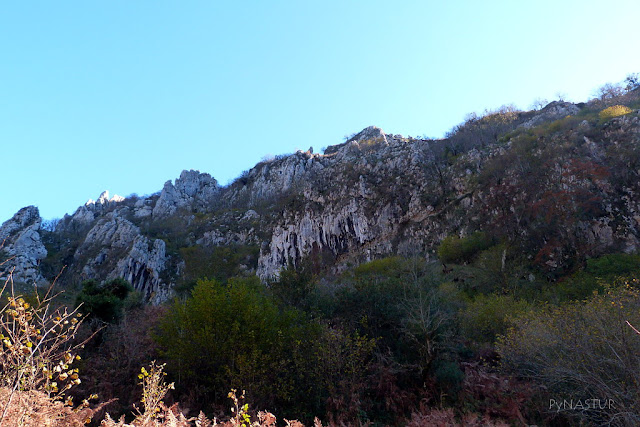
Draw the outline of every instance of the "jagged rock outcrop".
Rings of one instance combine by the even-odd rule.
[[[126,256],[118,261],[116,268],[108,277],[121,277],[130,282],[136,290],[142,294],[144,299],[153,303],[160,303],[168,300],[172,294],[172,288],[161,279],[161,274],[165,271],[166,265],[165,242],[159,239],[152,240],[143,236],[137,235],[129,251]]]
[[[384,144],[388,144],[387,135],[379,128],[374,126],[370,126],[348,138],[346,142],[342,144],[332,145],[327,147],[324,152],[325,155],[330,155],[338,152],[341,148],[350,143],[354,142],[367,141],[371,141]]]
[[[164,218],[173,214],[179,209],[189,208],[195,211],[205,211],[215,199],[220,189],[216,180],[208,174],[192,170],[182,172],[179,178],[175,180],[175,185],[170,181],[166,182],[152,212],[154,217],[159,218]]]
[[[153,213],[153,200],[150,198],[142,198],[137,200],[134,206],[134,216],[137,218],[143,218],[150,217]]]
[[[226,206],[230,207],[234,206],[253,207],[266,203],[272,203],[293,193],[299,192],[316,171],[323,169],[322,155],[309,152],[298,151],[294,154],[284,157],[262,162],[238,179],[235,184],[221,194],[221,198]]]
[[[124,201],[125,199],[124,197],[117,195],[112,196],[114,197],[109,198],[109,192],[110,191],[106,190],[101,193],[99,197],[96,201],[90,199],[85,203],[85,207],[92,206],[94,210],[98,210],[110,205]]]
[[[42,220],[36,207],[30,206],[20,210],[9,220],[3,223],[0,229],[0,251],[2,255],[0,262],[6,261],[0,267],[0,281],[5,281],[11,271],[13,282],[39,285],[45,282],[39,270],[39,262],[47,256],[47,251],[41,239],[39,232]]]
[[[570,115],[576,115],[581,109],[576,105],[572,103],[561,101],[555,101],[548,104],[532,117],[519,126],[526,128],[530,128],[542,123],[560,119]]]
[[[63,219],[57,225],[57,231],[62,232],[66,231],[71,232],[75,232],[82,230],[91,225],[94,220],[109,210],[111,210],[126,199],[122,196],[116,195],[109,197],[109,191],[106,190],[102,192],[97,200],[90,199],[76,210],[73,215],[65,215]]]
[[[75,253],[75,260],[78,265],[83,265],[81,279],[108,279],[120,277],[128,280],[137,291],[141,292],[145,299],[155,302],[160,302],[165,300],[171,295],[170,284],[163,282],[161,275],[165,269],[166,258],[164,241],[157,239],[150,239],[142,235],[140,229],[130,221],[120,216],[120,212],[114,211],[107,214],[96,223],[87,234],[84,240]]]
[[[378,128],[369,127],[342,144],[330,147],[321,155],[316,155],[299,174],[306,177],[300,185],[298,200],[276,220],[270,240],[262,245],[257,272],[263,279],[277,274],[279,270],[290,263],[295,265],[303,259],[314,254],[330,255],[339,263],[338,268],[349,263],[358,263],[397,251],[403,241],[404,246],[422,247],[420,232],[414,224],[428,217],[434,208],[420,202],[420,192],[428,189],[432,181],[426,180],[428,172],[424,165],[433,158],[430,142],[388,135]],[[432,228],[422,227],[426,231],[433,232]]]

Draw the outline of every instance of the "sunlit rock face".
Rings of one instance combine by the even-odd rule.
[[[130,249],[124,258],[119,260],[115,269],[110,275],[112,277],[121,277],[130,282],[136,290],[140,292],[145,300],[155,303],[160,303],[165,301],[170,298],[172,294],[169,286],[161,280],[160,275],[165,269],[166,258],[164,241],[157,239],[152,240],[143,236],[137,235]]]
[[[118,204],[125,200],[123,196],[115,195],[109,198],[109,191],[105,190],[100,195],[97,200],[90,199],[76,210],[73,215],[67,215],[58,223],[57,228],[59,232],[76,232],[90,226],[92,222],[107,212],[116,208]]]
[[[290,207],[285,205],[272,229],[270,241],[262,243],[257,274],[265,280],[278,274],[284,266],[295,265],[310,257],[317,257],[334,262],[338,271],[346,265],[353,265],[396,252],[401,247],[410,247],[417,251],[423,248],[426,239],[419,229],[437,239],[439,224],[416,227],[428,216],[430,207],[422,203],[418,194],[431,184],[425,177],[423,164],[433,156],[429,141],[385,134],[381,129],[371,126],[347,139],[345,143],[328,147],[323,155],[306,154],[310,159],[298,173],[305,178],[298,181],[297,202]]]
[[[0,262],[4,262],[0,267],[0,280],[4,282],[12,272],[13,282],[29,284],[41,284],[45,281],[40,272],[38,266],[39,262],[48,255],[39,233],[42,221],[37,208],[32,205],[19,210],[10,220],[4,222],[0,228],[0,250],[2,254]]]
[[[166,182],[152,212],[154,217],[161,218],[165,218],[173,214],[178,210],[187,208],[196,211],[202,211],[206,210],[208,205],[214,201],[220,189],[216,180],[208,174],[192,170],[182,172],[179,178],[175,180],[175,184],[170,181]]]

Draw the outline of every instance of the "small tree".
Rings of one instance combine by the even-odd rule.
[[[540,98],[536,98],[532,103],[531,108],[535,110],[540,110],[546,106],[549,102],[547,99]]]
[[[624,82],[626,91],[629,92],[637,89],[640,88],[640,77],[639,73],[632,73],[627,76]]]
[[[76,350],[87,342],[74,343],[74,339],[83,318],[77,309],[69,310],[65,307],[53,309],[50,302],[57,296],[51,294],[52,285],[44,295],[36,291],[32,305],[21,296],[14,293],[11,274],[0,291],[0,298],[8,301],[0,309],[0,389],[9,390],[6,401],[0,403],[0,426],[7,415],[14,422],[17,408],[12,403],[15,397],[21,402],[24,394],[36,391],[44,393],[48,404],[64,399],[66,392],[80,382],[77,368],[72,367],[73,363],[80,358]],[[66,403],[71,404],[71,399],[67,398]],[[29,411],[33,409],[22,409]]]
[[[596,90],[596,95],[598,99],[606,105],[610,105],[618,98],[625,94],[625,88],[620,84],[607,83],[602,86]]]
[[[455,235],[449,236],[443,240],[438,248],[437,253],[440,260],[444,263],[452,263],[469,262],[477,253],[490,247],[493,243],[492,239],[483,232],[475,232],[470,235],[462,238]]]

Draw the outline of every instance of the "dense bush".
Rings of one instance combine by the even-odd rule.
[[[397,356],[402,358],[411,357],[406,353],[413,351],[404,336],[399,333],[407,307],[407,296],[417,296],[415,286],[419,286],[424,278],[422,274],[418,273],[418,277],[412,279],[408,261],[398,257],[390,257],[363,264],[353,269],[345,278],[348,284],[340,289],[336,294],[333,303],[333,312],[326,315],[338,319],[349,328],[357,331],[361,334],[380,339],[379,344],[384,348],[389,348]]]
[[[555,307],[549,306],[533,312],[526,313],[515,320],[514,327],[498,345],[504,368],[546,386],[549,394],[556,400],[612,399],[615,403],[614,407],[581,411],[572,411],[569,415],[582,418],[598,424],[611,423],[622,425],[637,425],[640,421],[640,403],[637,392],[640,381],[640,338],[626,322],[636,325],[640,324],[640,298],[636,283],[624,283],[595,296],[587,302],[576,302]]]
[[[280,302],[284,305],[303,309],[308,308],[310,303],[309,299],[314,287],[314,279],[309,267],[295,269],[291,264],[288,268],[281,270],[278,278],[270,281],[268,285],[271,294]]]
[[[619,278],[628,278],[637,277],[640,273],[640,256],[632,254],[610,254],[587,260],[585,268],[557,282],[548,285],[542,293],[539,299],[557,304],[569,301],[581,301],[592,296],[594,292],[601,291],[608,284]]]
[[[525,301],[519,300],[510,295],[496,295],[498,294],[485,295],[479,294],[473,301],[469,302],[465,308],[460,314],[460,319],[463,336],[470,341],[477,343],[488,343],[492,344],[499,335],[505,334],[511,324],[510,318],[525,311],[530,306]]]
[[[92,279],[81,282],[82,289],[76,299],[76,306],[82,305],[82,310],[90,316],[109,323],[117,322],[122,317],[124,308],[128,304],[135,304],[139,299],[139,294],[136,293],[131,285],[124,279],[119,278],[108,281],[101,285],[97,281]]]
[[[625,276],[631,274],[636,274],[640,273],[640,255],[632,254],[610,254],[587,260],[586,264],[585,273],[593,276],[607,279],[611,279],[618,276]]]
[[[474,255],[481,251],[486,249],[491,246],[493,242],[485,232],[475,232],[470,235],[462,238],[455,235],[446,237],[440,244],[437,251],[439,259],[444,263],[460,263],[470,261]]]
[[[178,388],[198,390],[201,399],[200,403],[224,403],[227,390],[232,388],[245,389],[251,400],[257,404],[280,410],[285,407],[287,411],[312,412],[325,404],[319,399],[322,394],[321,385],[314,376],[315,353],[322,331],[320,326],[309,321],[302,312],[290,308],[282,309],[266,294],[263,286],[254,279],[232,279],[227,286],[212,280],[200,281],[186,300],[174,302],[165,318],[161,322],[156,339],[169,362]]]
[[[458,341],[455,336],[455,312],[462,296],[438,286],[437,266],[426,263],[423,259],[413,258],[390,257],[363,264],[343,276],[344,283],[342,288],[334,294],[333,310],[327,314],[331,322],[336,322],[363,335],[376,339],[376,353],[381,362],[377,367],[377,378],[384,378],[385,387],[388,395],[401,396],[404,405],[415,405],[422,398],[451,401],[458,389],[463,376],[458,366]],[[378,417],[398,416],[396,408],[401,407],[395,399],[384,397],[386,401],[395,403],[378,408]]]
[[[497,142],[500,136],[514,129],[519,122],[520,114],[516,107],[512,105],[505,105],[494,111],[485,110],[481,116],[475,113],[469,114],[464,123],[454,127],[451,131],[447,133],[447,141],[450,148],[454,153],[460,153],[479,146],[483,147],[490,143]]]
[[[196,281],[203,278],[214,279],[220,282],[224,282],[232,277],[243,275],[249,267],[257,266],[257,258],[259,250],[258,246],[240,245],[229,245],[210,248],[199,246],[182,247],[179,251],[181,257],[185,262],[185,266],[183,276],[183,284],[179,290],[189,290],[194,286]]]

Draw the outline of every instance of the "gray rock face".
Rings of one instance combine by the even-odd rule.
[[[520,126],[528,129],[529,128],[536,126],[544,122],[557,120],[570,115],[576,115],[581,109],[576,105],[568,102],[558,101],[554,101],[545,106],[540,112]]]
[[[198,211],[204,211],[215,199],[220,189],[216,180],[208,174],[192,170],[182,172],[179,178],[175,180],[175,184],[167,181],[153,210],[153,216],[157,218],[164,218],[172,215],[179,209],[189,208]]]
[[[379,217],[381,224],[376,223],[364,213],[362,208],[354,201],[348,205],[334,212],[329,209],[321,215],[308,211],[295,214],[283,223],[276,226],[269,244],[262,248],[257,274],[264,279],[278,274],[279,270],[290,262],[295,265],[313,252],[328,251],[333,254],[343,254],[353,249],[361,247],[366,243],[372,241],[381,230],[389,226],[385,223],[388,218]]]
[[[138,235],[134,240],[133,244],[126,257],[119,260],[115,270],[111,273],[110,277],[121,277],[130,282],[134,288],[140,292],[146,300],[156,304],[166,301],[171,297],[172,293],[170,287],[165,284],[159,276],[165,269],[166,258],[164,241],[157,239],[151,240],[146,237]]]
[[[135,289],[142,293],[144,298],[154,303],[160,303],[171,296],[170,284],[164,283],[160,276],[165,269],[166,256],[165,251],[165,244],[162,240],[149,238],[141,235],[140,229],[128,220],[121,217],[117,211],[105,214],[87,234],[85,240],[77,250],[75,256],[76,264],[83,265],[82,272],[82,279],[109,279],[121,277],[130,282]]]
[[[290,263],[295,265],[306,257],[322,254],[332,256],[342,266],[349,261],[356,263],[367,261],[382,255],[390,254],[397,250],[399,239],[418,241],[420,232],[406,225],[419,223],[429,216],[429,212],[420,201],[419,193],[421,189],[419,182],[424,179],[424,161],[432,156],[428,142],[387,135],[378,128],[370,127],[357,134],[345,143],[328,148],[323,155],[313,156],[313,161],[305,164],[305,168],[296,172],[301,182],[299,190],[302,207],[295,205],[278,218],[272,230],[271,240],[262,245],[257,274],[263,279],[278,275],[279,270]]]
[[[39,232],[42,220],[36,207],[30,206],[22,209],[0,227],[0,242],[4,255],[0,261],[1,262],[8,258],[10,259],[0,266],[0,281],[4,281],[12,270],[14,282],[40,285],[46,283],[38,268],[39,262],[47,256],[47,252],[42,242]]]
[[[153,208],[152,201],[148,198],[144,198],[137,201],[134,206],[134,216],[137,218],[143,218],[150,217],[153,212]]]
[[[228,206],[244,206],[251,207],[264,202],[270,202],[287,193],[299,191],[310,175],[316,170],[322,169],[324,165],[318,160],[323,156],[299,151],[293,154],[281,159],[261,163],[249,171],[246,177],[240,179],[237,186],[222,194],[223,201]]]

